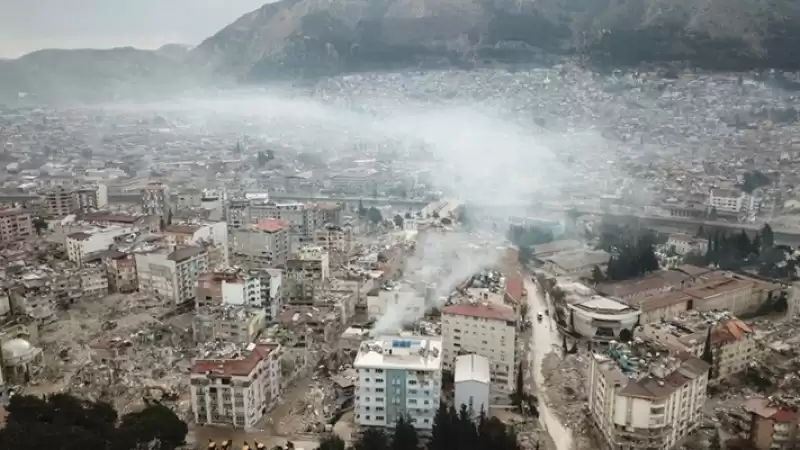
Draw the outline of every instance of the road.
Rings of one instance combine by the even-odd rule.
[[[538,408],[540,424],[548,433],[556,446],[557,450],[572,450],[572,432],[561,423],[553,411],[549,408],[544,383],[544,376],[541,371],[542,363],[546,355],[560,344],[560,336],[553,321],[545,312],[547,308],[547,301],[534,282],[530,278],[526,277],[527,300],[529,305],[529,313],[533,323],[528,355],[529,369],[533,375],[532,386],[528,385],[529,392],[534,392],[539,400]],[[541,313],[545,317],[541,323],[536,321],[537,313]]]

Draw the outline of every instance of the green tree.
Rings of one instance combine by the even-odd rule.
[[[383,220],[383,218],[381,212],[375,207],[370,207],[367,211],[367,219],[371,222],[375,224],[380,224]]]
[[[386,450],[389,446],[389,439],[385,432],[378,428],[371,427],[366,429],[354,443],[353,450]]]
[[[358,213],[359,217],[366,217],[367,211],[367,210],[364,205],[362,199],[359,199],[358,206]]]
[[[417,450],[419,447],[419,437],[415,428],[407,417],[401,416],[396,422],[391,444],[390,450]]]
[[[47,221],[43,218],[38,216],[33,219],[32,224],[37,235],[41,235],[44,230],[45,232],[48,228],[48,224]]]
[[[321,440],[317,450],[346,450],[346,444],[342,438],[335,434],[328,434]]]
[[[393,219],[395,226],[401,229],[404,227],[404,217],[398,214],[396,215],[395,215]]]
[[[174,450],[183,446],[188,430],[187,424],[177,417],[174,412],[165,406],[157,403],[153,403],[146,406],[143,410],[123,416],[118,428],[115,448],[120,450],[131,449],[164,450]]]
[[[523,364],[521,360],[518,365],[517,373],[516,378],[516,382],[515,391],[513,395],[513,402],[515,406],[517,406],[521,413],[525,397],[524,379]]]
[[[452,449],[453,439],[455,435],[455,419],[446,404],[441,402],[434,417],[431,437],[427,443],[427,450],[448,450]]]
[[[762,252],[771,249],[774,245],[774,234],[772,229],[769,224],[765,224],[762,228],[760,234],[762,246]]]

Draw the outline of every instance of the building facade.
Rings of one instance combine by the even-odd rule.
[[[28,211],[21,209],[6,209],[0,211],[0,242],[8,242],[35,236],[32,217]]]
[[[483,412],[489,414],[491,388],[490,371],[490,364],[488,359],[479,355],[472,354],[458,356],[456,360],[454,376],[455,390],[455,406],[458,411],[464,404],[474,417],[478,417]]]
[[[289,254],[290,243],[289,234],[289,226],[283,221],[272,219],[265,219],[256,224],[244,229],[234,230],[231,242],[232,260],[235,265],[249,269],[257,269],[285,267]]]
[[[165,303],[175,305],[196,300],[197,290],[197,281],[200,275],[208,271],[208,253],[203,247],[183,247],[172,252],[158,251],[147,253],[137,253],[135,257],[137,270],[139,291],[155,297]]]
[[[355,422],[361,426],[392,427],[400,417],[407,417],[415,428],[422,430],[432,430],[435,413],[440,403],[441,389],[442,352],[442,342],[433,336],[420,337],[388,337],[362,343],[354,363],[358,375],[356,383],[356,395],[354,407]]]
[[[709,365],[694,356],[684,354],[654,358],[653,348],[635,348],[624,345],[611,345],[606,352],[593,355],[587,381],[589,409],[594,426],[610,449],[645,448],[664,450],[671,449],[701,423],[702,407],[706,399]]]
[[[197,360],[191,370],[190,381],[191,404],[195,423],[199,425],[221,425],[237,428],[252,429],[275,403],[279,396],[281,382],[280,345],[249,344],[242,356]]]
[[[140,190],[141,200],[141,205],[143,214],[155,216],[165,219],[169,216],[171,208],[170,201],[170,192],[168,186],[159,182],[150,182]]]
[[[443,367],[451,371],[455,369],[456,358],[462,354],[476,354],[487,358],[490,363],[490,373],[492,386],[506,395],[513,392],[518,358],[516,345],[517,331],[516,322],[518,316],[512,308],[502,305],[486,303],[449,305],[442,310]]]

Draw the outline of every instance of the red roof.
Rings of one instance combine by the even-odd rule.
[[[524,287],[524,283],[523,278],[519,275],[514,275],[506,278],[505,287],[505,293],[509,298],[512,302],[516,303],[520,302],[523,296]]]
[[[209,373],[213,376],[229,377],[232,376],[247,376],[255,369],[259,362],[265,359],[275,347],[270,345],[262,344],[257,344],[254,349],[246,354],[243,358],[229,359],[218,359],[196,360],[192,368],[192,373],[198,374]]]
[[[288,227],[287,223],[281,220],[275,219],[262,219],[257,223],[256,227],[260,230],[272,233],[282,230]]]
[[[785,423],[792,423],[797,422],[800,417],[799,413],[788,409],[783,408],[779,408],[770,418],[776,422]]]
[[[442,312],[448,314],[488,319],[493,320],[515,321],[517,316],[514,310],[507,306],[488,303],[483,303],[471,304],[465,303],[445,307]]]

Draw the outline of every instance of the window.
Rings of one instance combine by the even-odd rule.
[[[379,421],[384,421],[385,419],[385,417],[383,416],[376,416],[376,420]]]

